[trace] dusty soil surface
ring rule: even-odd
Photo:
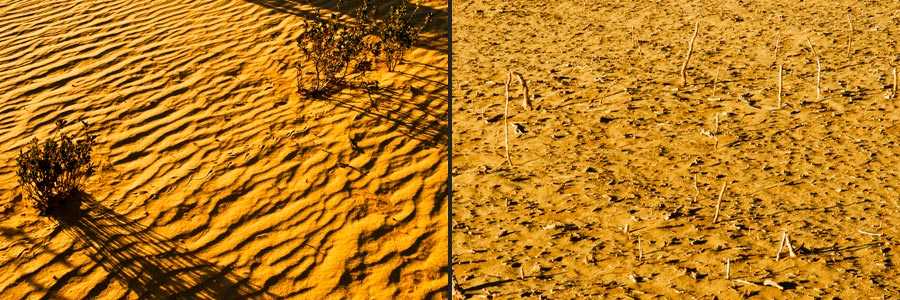
[[[830,3],[737,1],[463,1],[453,1],[453,56],[452,251],[454,275],[469,299],[570,299],[599,298],[734,299],[849,299],[896,298],[900,293],[900,271],[896,268],[900,230],[899,157],[900,99],[890,97],[894,79],[892,68],[900,63],[900,4],[880,1],[834,1]],[[523,88],[514,79],[510,92],[509,139],[512,167],[504,160],[504,87],[508,70],[522,73],[534,98],[534,111],[521,108]],[[680,71],[696,23],[699,29],[682,87]],[[779,65],[783,66],[782,107],[778,106]],[[821,97],[817,93],[817,54],[821,65]],[[777,254],[784,235],[791,242]]]
[[[447,1],[424,1],[418,17],[434,11],[435,21],[394,72],[382,68],[369,74],[383,89],[370,93],[353,87],[321,100],[299,95],[295,65],[304,58],[295,40],[312,14],[351,13],[362,1],[347,1],[339,12],[334,1],[207,0],[51,1],[22,0],[0,2],[0,273],[0,299],[446,299],[448,252],[447,35],[448,10]],[[40,216],[22,200],[17,181],[15,156],[30,139],[53,137],[58,118],[71,121],[64,131],[79,132],[83,120],[99,141],[93,156],[99,171],[88,180],[79,217],[62,224]],[[381,13],[399,1],[379,1]]]

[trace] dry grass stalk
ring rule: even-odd
[[[730,280],[730,260],[728,257],[726,260],[726,280]]]
[[[773,61],[777,63],[778,49],[779,51],[780,41],[780,31],[776,36],[776,40],[773,57]]]
[[[697,176],[695,173],[694,179],[694,183],[693,188],[694,186],[695,193],[692,199],[692,200],[691,204],[696,203],[698,197],[700,193],[700,191],[697,184]]]
[[[850,30],[848,37],[847,48],[847,57],[848,61],[851,57],[852,53],[852,38],[854,30],[853,25],[851,19],[851,14],[848,13],[847,18]]]
[[[821,99],[822,98],[821,87],[821,59],[819,55],[812,45],[810,40],[807,37],[806,39],[810,48],[815,56],[817,65],[817,69],[816,86],[817,99]]]
[[[712,95],[710,96],[714,97],[717,90],[717,86],[720,69],[721,66],[717,66],[716,72],[714,77]]]
[[[778,74],[778,92],[777,96],[778,104],[778,108],[782,108],[782,85],[783,69],[783,65],[779,63],[778,69],[779,73]]]
[[[603,104],[603,100],[608,96],[610,91],[612,88],[613,87],[621,81],[621,79],[618,79],[615,81],[606,88],[604,92],[599,99],[600,104]]]
[[[858,232],[865,235],[877,236],[881,236],[884,234],[878,233],[874,233],[861,230],[858,230]]]
[[[720,191],[717,202],[713,221],[713,224],[717,223],[718,218],[719,214],[720,208],[721,203],[727,183],[727,181],[722,183],[723,184],[720,190]]]
[[[787,236],[787,232],[786,231],[787,230],[783,231],[783,235],[779,246],[778,251],[776,255],[776,261],[780,260],[780,255],[783,250]]]
[[[895,66],[893,69],[893,79],[892,94],[892,98],[895,98],[897,95],[897,88],[898,82],[897,69]]]
[[[638,256],[639,261],[642,261],[643,259],[643,252],[641,239],[639,236],[637,240],[638,244],[639,258]]]
[[[523,101],[522,105],[525,110],[533,110],[533,107],[529,97],[529,92],[527,84],[522,75],[516,72],[514,72],[523,88],[524,88],[524,94]]]
[[[686,70],[689,61],[692,55],[693,48],[694,42],[699,30],[699,22],[696,22],[693,34],[691,39],[689,43],[689,47],[684,61],[680,71],[682,79],[682,87],[687,86]]]
[[[506,151],[505,156],[506,160],[510,167],[513,165],[510,158],[509,135],[508,110],[509,112],[509,89],[512,78],[512,73],[509,71],[505,87],[505,99],[506,97],[504,115],[505,139],[505,145]]]
[[[785,232],[785,243],[787,246],[789,252],[789,256],[793,258],[797,256],[790,241],[789,235],[788,235],[786,231]]]
[[[635,32],[635,27],[633,26],[631,26],[631,34],[632,44],[632,48],[636,48],[639,55],[643,56],[643,53],[640,44],[636,39]]]

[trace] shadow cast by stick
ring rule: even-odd
[[[91,259],[107,271],[111,277],[126,286],[130,293],[134,293],[138,299],[271,299],[273,296],[251,285],[247,279],[236,274],[228,267],[222,267],[193,255],[170,240],[100,204],[89,195],[79,192],[78,196],[83,208],[80,213],[70,213],[64,216],[56,215],[63,231],[72,236]]]

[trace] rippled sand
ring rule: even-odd
[[[447,78],[446,1],[423,2],[423,10],[437,13],[421,47],[412,50],[395,72],[380,71],[372,75],[385,89],[372,94],[352,88],[325,99],[310,99],[297,93],[296,63],[302,58],[294,42],[306,17],[317,7],[324,13],[335,9],[328,1],[145,1],[25,1],[0,3],[0,183],[0,233],[0,295],[6,299],[165,299],[282,298],[305,299],[442,299],[447,283]],[[101,170],[91,178],[82,200],[83,215],[65,226],[41,217],[23,203],[16,181],[14,158],[31,137],[44,138],[53,135],[56,119],[87,121],[100,141],[93,154]],[[64,130],[74,133],[82,127],[75,122]]]

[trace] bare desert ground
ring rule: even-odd
[[[324,99],[312,99],[298,93],[296,64],[302,56],[295,42],[308,16],[336,12],[334,1],[214,0],[49,1],[23,0],[0,3],[0,213],[0,299],[443,299],[447,284],[447,152],[447,37],[448,7],[446,1],[423,1],[421,13],[435,12],[435,19],[420,44],[393,73],[383,68],[369,75],[384,87],[373,94],[351,88]],[[89,131],[100,138],[93,157],[100,167],[84,191],[81,217],[67,225],[40,216],[24,202],[17,185],[15,158],[28,140],[52,136],[58,119],[71,121],[66,131],[77,132],[79,120],[91,124]],[[344,13],[351,12],[360,1],[345,1]],[[397,1],[379,3],[382,12]]]
[[[896,97],[894,68],[900,64],[900,3],[887,1],[496,1],[466,0],[453,2],[453,44],[452,262],[454,275],[468,299],[897,299],[900,295],[900,272],[896,266],[900,233],[900,156],[900,97]],[[508,70],[524,75],[535,109],[522,109],[523,88],[514,78],[510,88],[509,137],[511,166],[505,161],[504,93]],[[687,84],[682,86],[681,70],[696,25],[697,33],[686,72]],[[779,65],[782,71],[779,104]]]

